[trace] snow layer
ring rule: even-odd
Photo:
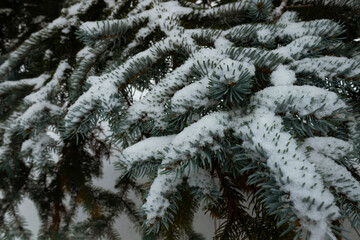
[[[289,68],[283,65],[279,65],[274,72],[273,71],[270,77],[270,79],[271,83],[276,86],[285,85],[292,85],[296,80],[295,72],[291,70],[289,70]]]
[[[280,47],[272,51],[274,53],[278,53],[282,56],[286,58],[294,59],[298,59],[312,50],[319,46],[320,43],[322,39],[321,37],[313,36],[303,36],[294,40],[286,46]]]
[[[174,139],[175,135],[168,135],[170,136],[156,137],[152,137],[148,138],[129,147],[124,150],[121,155],[120,160],[128,166],[128,170],[135,162],[145,160],[151,158],[157,159],[163,156],[165,152],[165,148],[169,146],[172,140]]]
[[[228,113],[224,112],[215,112],[205,116],[198,121],[187,127],[180,132],[174,139],[171,143],[170,150],[167,152],[166,157],[163,161],[163,164],[166,164],[172,161],[186,160],[198,153],[198,148],[207,145],[213,145],[214,141],[213,136],[224,137],[224,131],[227,127],[227,123]]]
[[[332,78],[336,76],[355,77],[360,75],[360,63],[355,60],[343,57],[325,56],[317,58],[307,58],[297,61],[295,61],[291,64],[297,74],[299,72],[313,74],[323,79],[328,78]]]
[[[173,136],[151,138],[144,140],[124,150],[123,155],[126,158],[129,165],[140,156],[142,160],[152,157],[157,158],[164,158],[161,165],[165,167],[173,161],[186,161],[197,153],[199,147],[213,144],[213,136],[223,136],[223,132],[225,128],[227,113],[216,112],[206,116],[197,122],[186,128],[180,134]],[[146,202],[141,208],[147,213],[147,220],[150,224],[158,218],[164,216],[166,210],[170,205],[169,201],[165,196],[170,194],[176,191],[176,186],[183,182],[182,178],[178,177],[176,171],[168,173],[166,168],[159,168],[157,176],[151,186]],[[196,172],[192,171],[187,171],[185,168],[183,176],[189,178],[188,182],[190,186],[199,188],[205,193],[210,191],[214,186],[210,176],[206,171],[200,169]],[[168,148],[165,155],[159,153],[163,152],[165,147]]]
[[[145,203],[142,207],[146,213],[147,220],[150,224],[155,222],[156,218],[163,217],[165,214],[166,209],[170,206],[170,201],[164,196],[170,194],[176,192],[176,186],[182,183],[182,179],[176,176],[176,171],[168,174],[163,174],[159,173],[152,183]]]
[[[315,166],[317,170],[321,172],[325,182],[331,185],[354,201],[360,201],[360,185],[359,183],[344,166],[339,165],[335,160],[340,160],[348,154],[353,150],[353,145],[350,143],[336,138],[330,137],[314,137],[306,139],[302,146],[304,150],[309,152],[309,159]]]
[[[0,95],[8,93],[14,90],[14,89],[18,89],[27,86],[32,86],[33,88],[33,90],[35,90],[39,89],[50,76],[49,74],[43,74],[35,78],[18,80],[19,81],[7,81],[0,83]]]
[[[252,114],[244,118],[237,131],[239,135],[244,136],[244,142],[243,146],[256,152],[260,149],[265,152],[268,158],[267,165],[273,173],[281,189],[288,193],[293,206],[293,210],[307,230],[311,232],[311,240],[324,239],[327,233],[331,235],[331,231],[328,225],[328,220],[339,218],[339,210],[334,203],[334,198],[329,191],[324,187],[321,175],[317,173],[315,167],[306,158],[305,153],[299,150],[296,142],[289,133],[282,131],[282,119],[265,108],[259,108]],[[307,197],[310,201],[304,201]]]
[[[322,37],[342,34],[343,29],[341,25],[328,19],[323,19],[305,22],[297,22],[297,13],[285,12],[275,24],[245,24],[234,27],[226,31],[226,37],[232,41],[241,42],[246,42],[254,38],[256,38],[258,42],[263,44],[274,43],[276,38],[289,40],[294,40],[298,39],[294,47],[297,45],[300,47],[301,43],[306,44],[301,38],[304,37]],[[291,54],[290,52],[285,54]],[[314,41],[313,39],[310,44]]]
[[[197,109],[201,107],[207,107],[211,104],[210,100],[208,96],[209,94],[208,86],[209,81],[210,81],[208,77],[205,77],[200,80],[188,85],[175,93],[171,100],[172,107],[173,111],[184,113],[188,110],[193,108]]]
[[[252,103],[255,107],[260,108],[266,107],[269,111],[274,112],[280,104],[285,104],[287,111],[291,111],[299,114],[299,116],[303,116],[312,113],[318,118],[322,118],[327,116],[331,116],[333,112],[347,107],[344,101],[340,100],[336,93],[328,91],[324,89],[312,86],[302,85],[304,86],[283,86],[279,86],[269,87],[257,93],[253,96]]]
[[[35,119],[38,119],[42,112],[45,111],[49,111],[50,116],[51,115],[56,115],[60,113],[61,112],[61,108],[47,101],[41,101],[43,102],[38,102],[30,106],[21,116],[17,118],[17,124],[21,126],[24,129],[28,129],[31,125]]]

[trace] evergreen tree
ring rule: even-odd
[[[216,239],[343,239],[342,221],[347,218],[355,229],[360,229],[360,114],[359,100],[360,46],[353,40],[359,32],[359,1],[311,1],[231,0],[195,1],[127,0],[59,1],[49,14],[40,2],[28,0],[28,4],[40,4],[43,8],[35,12],[27,9],[25,2],[16,8],[29,13],[17,18],[15,23],[23,28],[19,30],[4,24],[0,64],[0,190],[0,237],[4,239],[30,239],[31,235],[18,211],[19,202],[26,196],[35,202],[42,224],[38,239],[120,239],[113,222],[125,212],[144,235],[143,239],[205,239],[192,228],[194,213],[201,207],[222,223],[216,231]],[[116,149],[120,149],[116,166],[121,176],[116,183],[117,193],[93,186],[91,179],[101,176],[102,161]],[[128,196],[130,188],[142,196],[143,204],[138,210]],[[75,222],[76,211],[81,206],[86,209],[90,217],[82,222]],[[7,1],[0,13],[4,15],[16,14],[14,1]],[[29,25],[28,18],[38,19]],[[140,185],[139,178],[148,181]]]

